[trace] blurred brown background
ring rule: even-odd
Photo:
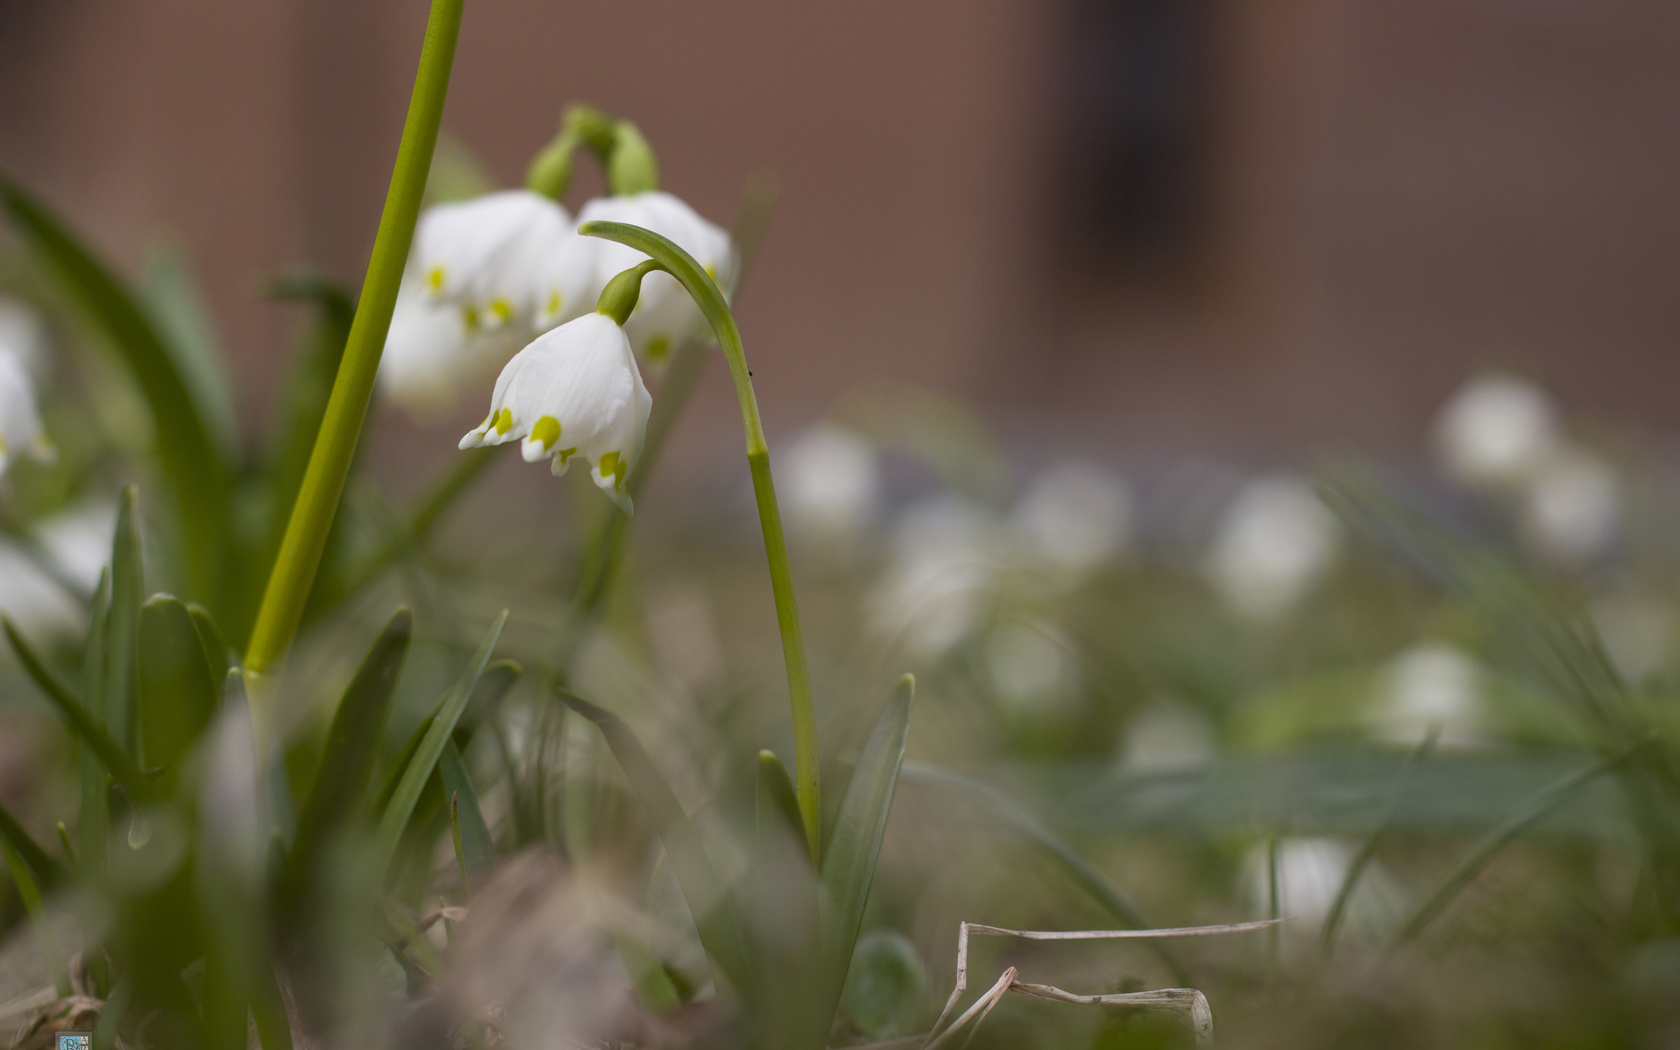
[[[660,152],[667,186],[725,224],[749,175],[775,173],[782,207],[743,305],[743,325],[771,429],[796,427],[850,388],[903,379],[974,398],[1006,426],[1051,443],[1271,449],[1349,439],[1377,449],[1412,447],[1439,401],[1478,363],[1515,365],[1558,391],[1567,409],[1660,434],[1671,428],[1680,295],[1680,6],[1643,0],[859,0],[849,3],[472,0],[466,17],[445,127],[512,185],[569,100],[589,101],[637,120]],[[355,283],[371,242],[425,19],[423,0],[0,0],[0,161],[131,267],[158,238],[179,242],[203,277],[254,421],[283,362],[294,315],[253,295],[264,274],[305,261]],[[730,433],[732,406],[720,390],[696,425]]]

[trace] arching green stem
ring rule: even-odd
[[[720,343],[736,388],[744,427],[746,449],[769,565],[790,692],[795,743],[796,789],[799,807],[813,861],[819,861],[821,837],[821,813],[815,713],[786,540],[774,488],[766,440],[738,329],[724,296],[710,276],[687,252],[659,234],[628,224],[600,221],[582,225],[578,232],[619,242],[647,254],[682,284],[705,315]]]
[[[311,589],[350,466],[372,391],[420,207],[440,124],[465,0],[433,0],[410,104],[362,292],[323,420],[257,615],[245,661],[255,726],[260,734],[270,726],[266,704],[272,693],[270,677],[293,639]]]

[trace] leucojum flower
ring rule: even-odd
[[[55,452],[45,433],[37,407],[32,382],[21,357],[0,345],[0,474],[4,473],[16,455],[27,455],[40,462],[47,463],[54,459]]]
[[[575,456],[591,464],[593,481],[627,514],[634,513],[627,480],[641,453],[652,402],[639,370],[622,322],[636,302],[636,287],[648,267],[639,265],[613,281],[602,294],[598,311],[573,320],[537,338],[510,360],[497,379],[490,412],[481,425],[461,438],[460,449],[518,441],[527,463],[549,458],[554,475],[564,475]]]

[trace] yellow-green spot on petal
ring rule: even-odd
[[[656,363],[662,362],[669,356],[671,348],[669,340],[663,337],[659,337],[652,340],[648,345],[646,352],[650,361]]]
[[[573,447],[561,450],[557,454],[561,465],[565,466],[571,457],[578,451],[577,447]]]
[[[552,416],[543,416],[538,419],[532,427],[530,433],[530,439],[541,442],[545,452],[550,449],[560,436],[562,429],[558,420]]]
[[[499,324],[505,324],[511,319],[512,311],[512,306],[507,300],[499,298],[491,301],[488,308],[490,313],[496,317]]]
[[[598,462],[598,469],[603,478],[611,476],[614,480],[614,490],[623,491],[627,465],[623,460],[619,451],[612,451],[601,456]]]
[[[426,278],[426,282],[429,289],[434,292],[438,292],[442,290],[446,277],[443,267],[432,267],[427,273]]]
[[[546,306],[546,314],[550,316],[557,315],[561,310],[563,303],[563,297],[561,292],[557,290],[550,293]]]
[[[513,427],[513,420],[510,408],[504,407],[495,415],[494,426],[498,434],[505,434]]]
[[[479,324],[479,315],[476,309],[469,307],[464,307],[462,312],[463,318],[463,324],[466,330],[470,332],[478,330]]]
[[[717,281],[717,271],[715,265],[709,264],[705,267],[705,274],[715,282]]]

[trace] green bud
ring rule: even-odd
[[[657,161],[651,146],[633,123],[621,120],[614,125],[613,147],[607,161],[607,179],[610,192],[616,195],[628,195],[659,189],[659,173]]]
[[[616,323],[622,327],[637,304],[642,279],[648,273],[665,268],[655,260],[650,259],[616,275],[607,283],[598,300],[597,313],[611,317]]]
[[[528,188],[558,201],[563,199],[569,187],[574,171],[574,155],[581,143],[571,131],[563,130],[534,157],[528,168],[525,181]]]
[[[574,104],[567,109],[562,119],[562,130],[574,134],[580,145],[588,146],[605,164],[612,150],[614,138],[614,120],[604,111],[588,105]]]

